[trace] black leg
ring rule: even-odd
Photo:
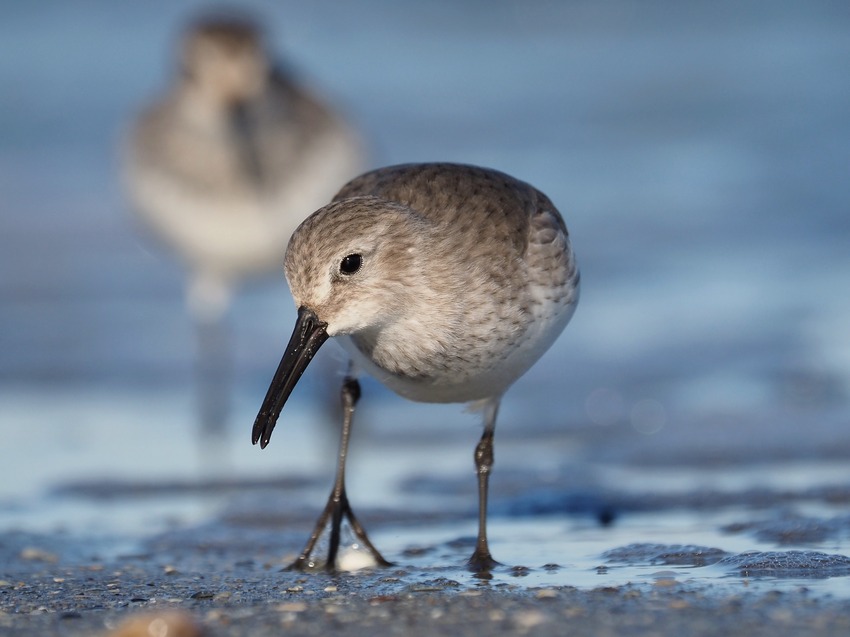
[[[476,447],[474,456],[478,480],[479,508],[479,520],[476,547],[467,564],[470,571],[477,572],[487,572],[500,563],[492,558],[489,548],[486,529],[487,521],[488,492],[489,478],[494,461],[493,442],[496,416],[498,411],[499,399],[497,398],[488,403],[485,408],[484,423],[484,429],[481,439]]]
[[[364,528],[357,520],[349,504],[345,488],[345,468],[354,410],[361,394],[359,383],[355,378],[347,376],[342,386],[343,420],[336,478],[334,485],[326,506],[301,554],[289,568],[296,570],[311,570],[317,567],[311,556],[317,542],[330,520],[330,530],[328,558],[323,568],[330,571],[335,571],[341,536],[342,519],[347,519],[354,534],[365,549],[370,552],[378,566],[389,566],[391,563],[384,559],[368,538]]]

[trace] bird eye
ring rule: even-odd
[[[362,264],[362,257],[358,254],[351,254],[344,257],[341,261],[339,267],[340,273],[344,275],[351,275],[357,272],[360,268]]]

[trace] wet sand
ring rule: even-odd
[[[641,496],[603,488],[589,480],[576,489],[544,488],[532,472],[507,471],[494,502],[492,526],[496,555],[507,561],[486,578],[469,573],[462,566],[471,546],[474,516],[462,506],[415,511],[408,508],[365,508],[360,515],[395,566],[385,569],[336,574],[283,571],[303,541],[316,511],[293,502],[320,489],[320,481],[297,480],[124,483],[83,482],[58,488],[51,497],[80,505],[89,500],[108,511],[117,502],[203,499],[216,492],[213,514],[197,523],[171,521],[169,530],[140,526],[134,532],[8,531],[0,535],[0,635],[106,635],[132,618],[165,616],[178,609],[203,636],[317,635],[350,632],[379,635],[485,634],[580,635],[837,635],[850,630],[850,599],[847,594],[850,558],[827,547],[847,551],[850,517],[841,515],[850,494],[841,488],[761,489]],[[463,481],[418,479],[400,488],[407,493],[442,492],[444,501],[467,497]],[[807,517],[793,511],[807,509],[824,513]],[[674,538],[675,545],[642,540]],[[686,543],[707,538],[708,545]]]
[[[789,592],[720,592],[660,578],[651,586],[624,585],[584,590],[568,587],[527,588],[521,584],[493,586],[484,581],[471,586],[446,577],[429,577],[412,583],[409,569],[391,569],[377,573],[338,576],[293,574],[252,562],[230,562],[225,551],[216,551],[216,558],[205,557],[212,570],[183,570],[183,566],[160,567],[155,559],[127,557],[108,563],[40,565],[25,572],[6,573],[0,584],[0,631],[7,636],[105,634],[133,615],[184,609],[209,636],[316,635],[352,632],[377,635],[515,635],[697,635],[839,635],[850,631],[850,601],[814,597],[805,587]]]

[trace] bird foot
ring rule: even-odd
[[[490,573],[494,568],[502,564],[494,559],[493,559],[489,551],[485,549],[483,551],[477,548],[467,562],[467,566],[468,570],[477,575],[486,574]]]
[[[385,559],[369,540],[365,530],[355,517],[345,494],[340,498],[331,497],[325,510],[319,519],[310,538],[298,558],[283,570],[306,572],[319,572],[355,571],[365,568],[387,567],[393,564]],[[315,559],[313,555],[321,537],[328,532],[328,554],[326,560]],[[354,536],[349,540],[342,542],[344,521],[347,536]]]

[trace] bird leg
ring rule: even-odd
[[[494,462],[493,443],[496,415],[498,411],[499,399],[494,399],[486,404],[484,419],[484,430],[481,438],[475,449],[474,456],[478,480],[479,506],[479,520],[476,547],[467,564],[469,570],[477,573],[490,571],[493,567],[500,564],[492,558],[489,548],[486,530],[489,476]]]
[[[225,435],[227,417],[229,412],[228,395],[230,364],[230,347],[228,330],[222,318],[207,321],[201,320],[196,321],[197,346],[196,369],[198,394],[198,404],[203,435],[221,437]]]
[[[202,318],[196,317],[195,324],[197,343],[197,353],[195,361],[196,390],[196,400],[199,419],[200,461],[202,470],[211,475],[222,470],[227,464],[228,456],[227,439],[227,423],[230,410],[231,374],[232,369],[230,333],[223,317]]]
[[[334,485],[325,508],[320,516],[308,541],[301,553],[294,563],[289,566],[287,570],[312,570],[317,567],[315,561],[311,559],[312,552],[330,520],[330,529],[328,557],[323,568],[329,571],[335,571],[340,542],[343,519],[347,519],[354,534],[361,544],[372,556],[379,567],[392,565],[379,552],[369,540],[365,530],[355,517],[348,500],[345,487],[345,466],[354,411],[361,392],[359,382],[351,376],[347,376],[342,385],[343,420],[336,478]]]

